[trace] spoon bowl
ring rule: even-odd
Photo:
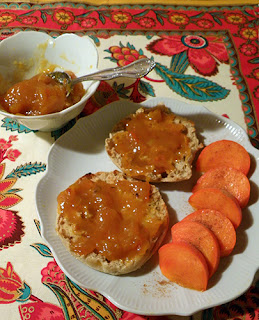
[[[120,67],[110,68],[98,71],[87,75],[72,79],[66,72],[59,71],[55,71],[48,74],[51,78],[63,85],[66,89],[67,95],[68,97],[71,92],[74,85],[79,82],[94,80],[100,81],[103,80],[109,80],[120,77],[140,78],[146,75],[155,67],[155,63],[153,59],[145,58],[134,61],[126,66]]]

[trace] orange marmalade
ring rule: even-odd
[[[53,80],[45,73],[40,73],[30,79],[19,82],[7,90],[7,92],[0,96],[0,106],[8,112],[14,114],[29,115],[27,116],[43,115],[58,112],[80,101],[85,92],[83,85],[79,83],[75,85],[70,95],[66,98],[66,92],[65,87]],[[76,76],[71,72],[67,72],[73,77]]]
[[[187,136],[187,129],[183,124],[174,122],[175,118],[175,114],[167,112],[167,108],[163,106],[152,108],[148,111],[135,114],[132,118],[125,119],[125,130],[114,134],[113,138],[114,146],[116,153],[121,155],[121,166],[123,170],[128,176],[137,177],[145,176],[148,174],[156,174],[167,175],[167,173],[174,169],[175,163],[190,155],[189,139]]]
[[[69,224],[73,226],[72,232],[75,237],[71,237],[70,246],[70,250],[79,255],[84,256],[93,252],[102,255],[109,261],[120,259],[130,259],[136,255],[144,254],[150,247],[150,243],[162,226],[162,222],[157,216],[153,215],[148,211],[148,207],[150,199],[151,187],[149,183],[140,181],[132,182],[125,180],[119,180],[114,183],[109,183],[99,180],[95,182],[89,179],[87,175],[78,180],[68,188],[60,193],[57,198],[59,215],[58,220],[61,218]]]

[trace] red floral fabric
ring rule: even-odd
[[[104,6],[96,7],[78,3],[33,4],[25,3],[2,3],[0,5],[0,41],[20,31],[33,30],[46,32],[54,37],[67,32],[90,36],[98,46],[102,40],[107,40],[115,35],[120,36],[120,40],[111,44],[104,49],[107,59],[116,65],[123,66],[137,59],[148,56],[164,57],[168,64],[158,63],[156,69],[157,77],[148,76],[129,83],[113,83],[101,82],[95,94],[87,103],[81,115],[86,116],[94,112],[108,103],[125,98],[139,103],[157,94],[154,86],[162,85],[179,97],[200,102],[212,102],[225,101],[230,94],[230,89],[216,81],[222,67],[229,67],[232,84],[238,93],[249,136],[255,147],[259,148],[259,86],[258,47],[256,42],[258,38],[258,26],[257,7],[250,6],[236,7],[182,7],[157,5],[129,6]],[[26,144],[30,131],[23,127],[18,127],[9,119],[4,119],[0,139],[0,307],[12,307],[20,319],[47,319],[51,320],[76,319],[148,319],[157,320],[166,318],[142,316],[121,310],[99,293],[79,287],[64,274],[54,259],[50,249],[40,239],[40,223],[36,217],[26,215],[27,206],[20,211],[14,210],[15,205],[21,205],[28,199],[21,196],[23,190],[19,186],[20,178],[30,179],[31,185],[36,186],[33,176],[46,171],[46,165],[38,161],[28,161],[21,142]],[[201,311],[194,319],[220,320],[241,319],[258,320],[259,283],[255,281],[249,290],[238,298],[221,306]],[[29,250],[34,250],[35,256],[41,256],[40,264],[32,264],[31,269],[37,276],[37,290],[29,272],[24,271],[14,252],[21,245],[26,252],[22,262],[26,261]],[[145,38],[147,45],[137,48],[127,40],[129,36]],[[227,118],[229,110],[227,104],[222,113]],[[41,299],[45,289],[49,294],[47,299]],[[51,134],[55,138],[62,134],[61,130]],[[10,135],[8,130],[17,131],[19,135]],[[26,279],[20,274],[27,274]],[[189,320],[195,317],[184,317]],[[26,161],[21,163],[21,158]]]
[[[258,148],[259,81],[258,56],[258,46],[255,42],[258,38],[257,17],[257,7],[250,6],[236,7],[210,7],[206,8],[200,7],[148,6],[101,6],[97,8],[83,4],[69,3],[64,4],[58,3],[41,6],[29,4],[16,4],[10,5],[3,3],[0,6],[0,27],[2,31],[0,40],[22,30],[28,29],[44,31],[56,36],[65,32],[74,32],[91,36],[96,40],[109,37],[115,34],[141,34],[150,37],[159,34],[161,38],[150,43],[147,48],[156,54],[172,56],[185,52],[187,53],[188,62],[197,73],[206,76],[215,75],[218,71],[218,64],[229,62],[232,66],[233,80],[238,88],[248,132],[253,144]],[[143,55],[133,48],[119,49],[117,45],[109,49],[113,57],[119,65],[123,65]],[[227,37],[234,47],[228,47],[223,43]],[[213,31],[218,35],[209,34]],[[144,101],[140,94],[140,101]]]

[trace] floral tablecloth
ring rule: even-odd
[[[72,32],[81,35],[88,35],[97,45],[99,56],[99,68],[121,65],[142,57],[154,57],[157,64],[155,69],[145,78],[123,82],[116,80],[101,83],[96,93],[87,103],[81,116],[87,116],[108,103],[121,99],[125,99],[140,102],[156,96],[170,97],[196,105],[202,105],[216,113],[230,118],[246,130],[254,147],[259,148],[259,86],[258,47],[256,41],[258,37],[258,25],[257,8],[251,5],[245,5],[233,7],[205,7],[162,5],[108,5],[96,6],[79,3],[10,3],[2,2],[0,6],[0,40],[9,37],[18,31],[34,30],[47,33],[54,37],[67,32]],[[63,128],[54,132],[46,133],[32,131],[8,118],[0,117],[0,319],[6,320],[23,319],[162,319],[166,317],[148,317],[136,315],[120,310],[99,293],[82,288],[80,296],[68,286],[68,280],[55,261],[50,250],[41,237],[40,226],[34,203],[35,187],[46,171],[48,151],[56,139],[75,124],[76,118]],[[188,317],[170,316],[171,319],[258,319],[259,295],[259,275],[255,276],[254,282],[248,291],[233,301],[198,313]]]

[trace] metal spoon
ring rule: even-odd
[[[110,68],[99,71],[83,76],[73,79],[65,72],[59,71],[55,71],[48,74],[50,77],[66,87],[67,95],[68,97],[71,92],[74,85],[79,82],[93,80],[110,80],[119,77],[140,78],[144,76],[150,72],[155,66],[155,62],[151,59],[147,58],[143,58],[135,61],[134,62],[122,67]]]

